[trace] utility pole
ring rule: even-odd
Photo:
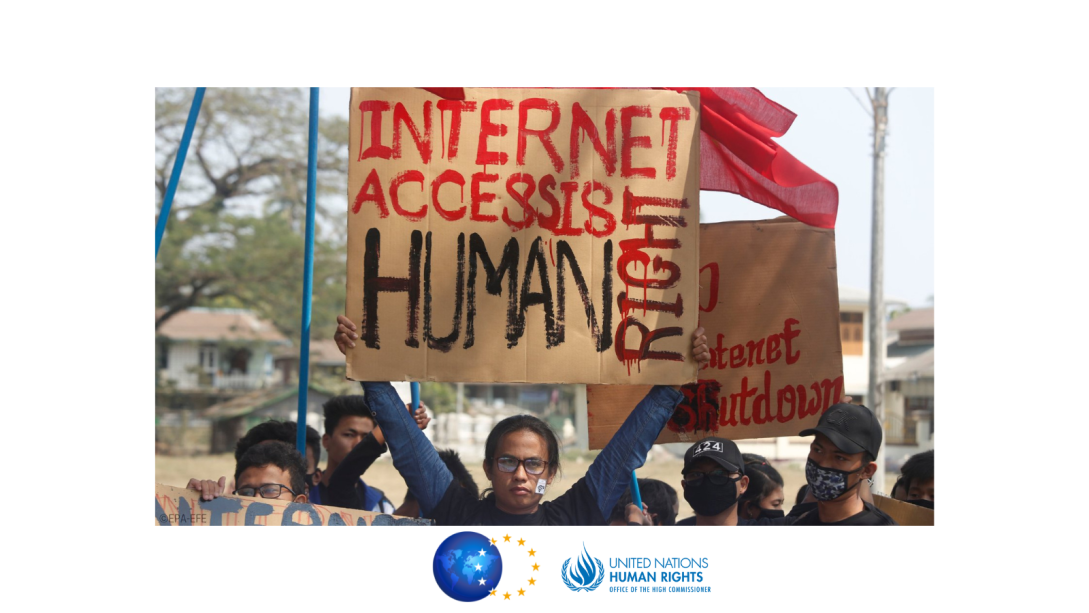
[[[887,120],[888,93],[884,87],[877,87],[870,98],[874,123],[872,217],[871,274],[869,312],[869,376],[867,402],[884,430],[885,424],[885,415],[883,399],[883,375],[886,351],[885,342],[885,310],[883,282],[884,226],[884,169]],[[885,440],[888,436],[883,436],[876,463],[877,469],[874,479],[874,489],[885,494]]]

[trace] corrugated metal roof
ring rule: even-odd
[[[173,340],[230,341],[261,341],[273,343],[288,343],[287,339],[268,321],[260,318],[250,311],[241,309],[219,309],[191,308],[172,316],[156,331],[157,335]]]
[[[289,385],[258,390],[211,406],[202,411],[201,416],[215,420],[228,419],[248,414],[289,398],[298,395],[298,385]],[[336,394],[311,384],[309,390],[328,396],[335,396]]]
[[[345,365],[345,357],[340,351],[334,341],[329,339],[317,340],[312,339],[310,342],[310,363],[321,365]],[[299,351],[297,347],[285,347],[275,352],[275,357],[279,359],[292,358],[297,360],[299,356]]]
[[[887,330],[892,331],[917,330],[934,329],[934,311],[933,307],[911,310],[891,320],[887,326]]]
[[[867,290],[850,287],[842,285],[838,285],[839,295],[839,300],[841,304],[869,304],[869,293]],[[907,305],[907,301],[893,296],[886,295],[885,300],[886,305]]]

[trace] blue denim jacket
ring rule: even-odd
[[[389,382],[362,382],[368,405],[375,414],[388,445],[395,466],[417,498],[424,517],[428,517],[448,489],[453,477],[431,443],[422,432]],[[603,517],[608,517],[613,506],[630,484],[632,471],[643,465],[648,451],[684,396],[668,386],[655,386],[637,406],[588,469],[585,478]]]

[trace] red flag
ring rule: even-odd
[[[838,206],[838,190],[834,184],[799,161],[771,138],[784,135],[797,115],[768,98],[754,88],[662,88],[677,91],[699,91],[701,104],[700,171],[700,190],[736,193],[753,201],[778,210],[809,225],[834,229]],[[441,97],[451,99],[464,99],[463,88],[423,88]]]

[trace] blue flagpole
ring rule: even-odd
[[[641,496],[637,479],[636,473],[633,469],[631,477],[631,486],[630,486],[632,497],[632,501],[642,512],[642,505]]]
[[[155,250],[156,258],[169,216],[172,203],[180,177],[191,138],[203,99],[206,87],[198,87],[195,92],[181,142],[175,158],[173,167],[156,226],[156,239]]]
[[[411,412],[414,414],[417,408],[419,408],[420,402],[420,386],[419,382],[410,382],[411,398]]]
[[[300,353],[297,432],[297,449],[306,458],[306,431],[307,397],[309,373],[309,344],[311,324],[314,236],[316,200],[316,178],[318,127],[319,88],[313,86],[310,91],[308,154],[306,230]]]

